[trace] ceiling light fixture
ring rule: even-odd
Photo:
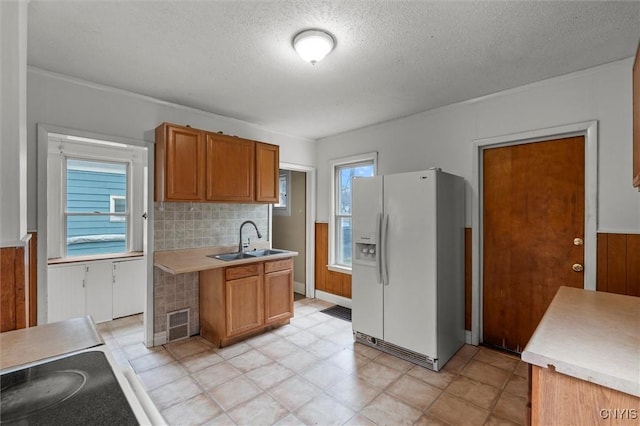
[[[335,38],[329,33],[323,30],[317,29],[309,29],[301,32],[296,35],[293,40],[293,46],[296,51],[304,60],[309,62],[314,65],[332,51],[335,45]]]

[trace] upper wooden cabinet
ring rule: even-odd
[[[279,146],[171,124],[165,122],[156,129],[156,180],[155,201],[245,202],[274,203],[278,201]]]
[[[640,43],[639,43],[633,68],[633,137],[633,186],[637,188],[640,192]]]
[[[207,133],[207,182],[206,199],[210,201],[227,201],[250,202],[254,201],[255,187],[255,143],[249,140],[218,134]]]
[[[165,123],[156,129],[155,154],[155,201],[205,201],[205,177],[206,167],[205,158],[206,152],[203,132],[199,130]]]
[[[267,144],[256,142],[256,201],[271,203],[277,203],[279,199],[279,146]]]

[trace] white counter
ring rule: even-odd
[[[554,368],[557,372],[636,396],[640,396],[640,298],[636,297],[565,287],[560,288],[522,354],[522,360],[544,368]]]

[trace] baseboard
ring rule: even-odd
[[[332,303],[349,308],[351,308],[351,299],[340,296],[331,293],[323,292],[325,291],[315,290],[315,298]]]
[[[154,333],[153,344],[154,346],[158,346],[166,344],[167,340],[167,335],[166,331],[162,331],[164,332]]]
[[[306,294],[306,287],[304,283],[302,283],[294,281],[294,292],[301,294]]]
[[[469,330],[465,330],[465,343],[468,344],[472,344],[472,338],[471,331]]]

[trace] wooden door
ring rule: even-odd
[[[555,140],[487,149],[483,153],[483,342],[517,352],[522,351],[559,287],[566,286],[582,288],[584,284],[584,272],[575,272],[572,265],[584,265],[584,246],[573,240],[577,238],[584,239],[584,187],[585,139],[581,136]]]
[[[256,143],[256,201],[262,202],[275,203],[279,202],[279,146],[262,143]]]
[[[256,275],[225,282],[226,301],[226,329],[227,337],[237,336],[255,329],[259,327],[264,323],[262,275]]]
[[[203,134],[200,130],[179,126],[164,124],[156,129],[156,201],[203,201],[205,197],[205,161],[206,149]]]
[[[235,137],[208,133],[207,138],[207,183],[206,198],[211,201],[254,202],[255,142]]]
[[[265,273],[264,279],[265,315],[265,323],[272,323],[288,319],[293,316],[293,269],[287,269],[285,270],[269,273]]]

